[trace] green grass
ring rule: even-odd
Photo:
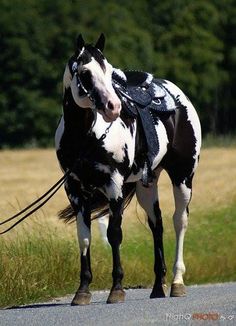
[[[68,239],[58,238],[53,234],[45,237],[40,234],[32,234],[28,233],[22,240],[19,236],[14,240],[5,242],[1,239],[0,245],[1,255],[0,277],[1,281],[0,286],[0,305],[2,306],[26,303],[27,302],[32,302],[64,294],[73,291],[76,281],[76,275],[78,266],[77,261],[78,261],[77,246],[75,239]]]
[[[79,278],[79,253],[75,232],[71,232],[71,227],[65,227],[65,233],[57,232],[57,228],[50,225],[43,224],[34,229],[24,231],[24,237],[20,234],[8,239],[0,238],[0,306],[18,305],[47,299],[75,292],[78,286]],[[236,268],[235,251],[236,217],[236,203],[226,207],[204,213],[196,210],[191,215],[185,243],[185,262],[187,270],[185,277],[186,285],[198,283],[232,281],[236,280],[235,272]],[[125,228],[121,252],[125,272],[124,287],[131,287],[141,286],[146,287],[151,286],[154,278],[153,269],[153,248],[151,234],[148,228],[138,222],[133,229]],[[91,250],[92,254],[93,282],[91,286],[92,290],[109,288],[111,284],[111,252],[109,247],[104,246],[100,239],[95,234]],[[168,271],[168,284],[171,282],[175,243],[174,234],[170,219],[164,218],[166,229],[164,237],[166,259]]]
[[[195,221],[193,226],[190,225],[186,239],[186,243],[185,247],[187,271],[185,279],[187,283],[200,283],[213,282],[236,281],[235,241],[236,227],[236,204],[203,214],[199,222]],[[193,219],[198,219],[197,213],[192,216]]]
[[[236,136],[235,134],[229,135],[231,134],[224,135],[220,135],[208,134],[203,137],[203,148],[213,148],[211,147],[220,148],[235,148],[236,146]]]

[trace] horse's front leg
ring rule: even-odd
[[[80,248],[80,258],[81,264],[80,281],[80,285],[72,301],[71,305],[86,305],[90,303],[91,299],[91,294],[89,290],[89,286],[92,280],[92,276],[90,258],[90,254],[91,232],[91,225],[90,212],[88,209],[82,208],[82,211],[79,211],[76,218],[77,227],[77,231]]]
[[[70,305],[85,305],[90,303],[91,299],[91,294],[89,291],[89,285],[92,280],[92,276],[90,260],[91,228],[91,216],[90,203],[88,197],[86,200],[80,188],[80,183],[76,180],[70,177],[65,184],[65,189],[69,200],[76,214],[77,233],[79,242],[80,250],[81,271],[80,274],[80,285]]]
[[[113,269],[112,273],[113,283],[109,296],[106,303],[113,303],[124,302],[125,297],[125,293],[122,286],[122,281],[124,273],[121,265],[120,254],[120,245],[122,241],[122,231],[121,227],[123,207],[123,198],[118,198],[117,200],[113,199],[110,200],[110,210],[109,223],[107,233],[108,240],[110,245],[112,249],[113,263]]]

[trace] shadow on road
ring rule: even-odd
[[[31,309],[46,308],[61,306],[70,306],[70,303],[44,303],[42,304],[33,304],[21,306],[12,306],[1,309],[2,310],[16,310],[23,309],[23,310],[27,309]]]

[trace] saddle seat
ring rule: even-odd
[[[140,71],[127,71],[123,72],[119,70],[114,69],[112,77],[113,85],[115,89],[117,94],[122,101],[124,110],[126,113],[132,117],[136,117],[138,114],[138,109],[147,109],[153,111],[158,115],[164,113],[168,114],[173,114],[175,110],[168,110],[165,101],[166,92],[158,79],[154,79],[153,75],[149,73]]]

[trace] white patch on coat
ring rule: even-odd
[[[107,231],[109,219],[107,215],[105,216],[104,216],[98,219],[99,228],[100,230],[101,236],[105,244],[109,244],[107,236]]]
[[[60,149],[60,143],[62,136],[64,132],[64,117],[62,116],[58,125],[55,135],[55,145],[56,151]]]
[[[156,226],[156,217],[154,209],[154,203],[157,201],[158,197],[158,190],[156,184],[156,182],[151,185],[152,186],[146,187],[143,186],[141,181],[138,181],[136,185],[136,194],[138,202],[145,211],[146,213],[153,223],[154,226]]]
[[[159,143],[159,150],[157,155],[154,159],[152,165],[152,170],[154,170],[158,165],[159,164],[166,153],[167,151],[167,146],[169,142],[166,130],[160,119],[155,127]]]
[[[106,59],[104,60],[105,70],[105,72],[102,68],[98,62],[92,56],[92,60],[88,63],[82,66],[81,65],[81,69],[90,71],[92,75],[92,79],[95,87],[99,90],[102,97],[103,102],[105,103],[109,97],[114,93],[116,97],[116,94],[112,85],[112,72],[113,68],[112,68],[111,64],[108,63]],[[79,74],[81,70],[79,68]]]
[[[96,169],[97,170],[98,170],[105,173],[110,174],[111,172],[110,167],[107,165],[105,165],[101,163],[96,163],[95,167]]]
[[[97,119],[95,124],[92,130],[95,134],[97,139],[100,139],[103,134],[105,134],[107,128],[108,128],[106,136],[104,140],[104,147],[106,151],[112,154],[113,159],[120,163],[124,161],[125,155],[125,146],[127,146],[128,157],[130,164],[130,168],[132,165],[134,160],[135,148],[136,121],[133,126],[134,132],[134,136],[131,135],[129,128],[126,127],[124,128],[121,123],[123,121],[119,118],[113,122],[111,127],[109,129],[110,123],[105,122],[101,115],[97,113]]]
[[[81,212],[79,212],[77,216],[76,222],[77,224],[77,232],[80,248],[80,250],[83,256],[86,256],[88,248],[89,248],[91,240],[91,234],[90,230],[85,223],[84,220],[83,216]]]
[[[110,184],[107,186],[105,186],[107,198],[110,200],[110,199],[114,199],[116,200],[123,195],[122,192],[122,188],[124,181],[124,177],[116,170],[115,170],[112,175]]]

